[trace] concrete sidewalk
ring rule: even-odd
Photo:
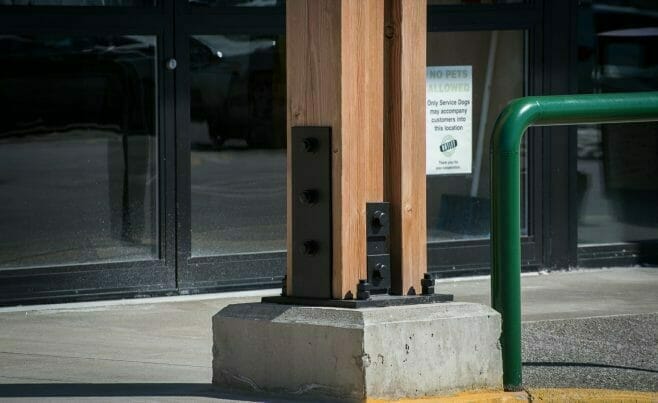
[[[0,309],[0,401],[29,399],[119,401],[166,401],[224,399],[228,401],[264,401],[257,398],[228,394],[211,387],[211,317],[224,306],[232,303],[258,301],[262,295],[277,294],[277,290],[208,296],[163,298]],[[531,387],[582,387],[658,391],[658,268],[627,268],[565,272],[523,277],[524,341],[524,384]],[[453,293],[457,301],[489,303],[489,279],[444,280],[438,284],[439,292]]]

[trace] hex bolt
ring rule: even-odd
[[[376,226],[377,227],[382,227],[387,225],[389,221],[389,217],[388,216],[385,212],[380,210],[376,210],[373,214],[372,219],[372,225]]]
[[[435,293],[435,283],[432,277],[429,273],[425,273],[423,277],[423,279],[421,279],[421,291],[423,295],[430,295]]]
[[[299,196],[299,200],[304,204],[312,205],[317,203],[319,199],[319,192],[315,189],[306,189],[301,192]]]
[[[357,287],[357,299],[360,300],[366,300],[370,299],[370,293],[369,289],[370,285],[367,281],[366,279],[360,279],[358,284]]]
[[[315,153],[317,150],[319,146],[319,142],[317,138],[313,137],[308,137],[303,139],[303,145],[304,149],[306,152]]]
[[[376,286],[378,286],[380,282],[384,279],[384,271],[386,271],[387,267],[385,264],[381,263],[377,263],[374,268],[371,275],[371,279],[372,283]]]
[[[319,244],[317,241],[313,240],[305,240],[302,246],[302,250],[303,254],[308,255],[316,255],[319,250]]]

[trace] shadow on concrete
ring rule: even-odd
[[[0,384],[0,398],[17,397],[126,397],[137,397],[141,396],[148,397],[181,396],[204,397],[236,397],[227,393],[215,388],[210,384],[192,383],[100,383],[93,384],[84,383],[26,383],[22,384]]]
[[[210,384],[202,383],[23,383],[21,384],[0,384],[0,400],[4,398],[100,398],[123,397],[127,398],[144,397],[202,398],[221,399],[239,402],[256,402],[279,403],[304,400],[288,396],[265,396],[255,393],[246,393],[227,391]]]
[[[601,368],[605,368],[625,370],[629,370],[645,372],[658,374],[658,370],[655,370],[644,368],[633,367],[593,363],[562,362],[523,362],[522,365],[532,367],[580,367]]]

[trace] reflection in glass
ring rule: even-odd
[[[0,6],[90,6],[103,7],[107,6],[122,7],[152,7],[157,6],[157,0],[0,0]]]
[[[192,256],[200,256],[285,250],[286,131],[285,116],[285,45],[282,37],[249,35],[198,35],[190,38],[191,78],[191,180]]]
[[[658,137],[658,123],[641,124],[607,125],[586,125],[578,127],[578,235],[579,244],[594,244],[658,240]],[[658,91],[658,2],[597,0],[581,3],[578,18],[578,88],[581,93],[648,91]]]
[[[187,0],[193,6],[200,6],[223,7],[283,7],[285,0]]]
[[[525,3],[527,0],[428,0],[426,4],[430,5],[481,5],[504,4],[512,4]]]
[[[4,35],[0,37],[0,102],[3,117],[0,121],[0,268],[8,268],[151,259],[158,257],[157,217],[156,132],[155,82],[156,39],[151,36],[87,36],[83,37]]]
[[[427,66],[472,66],[472,78],[472,174],[427,175],[427,225],[429,242],[488,238],[490,233],[490,215],[489,152],[489,140],[495,119],[510,100],[524,95],[525,77],[524,71],[525,61],[525,33],[521,31],[476,31],[472,32],[429,32],[427,36]],[[527,168],[526,143],[525,139],[522,145],[522,215],[523,233],[527,235]]]

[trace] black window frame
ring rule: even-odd
[[[563,197],[568,200],[568,207],[558,214],[562,233],[567,234],[569,245],[568,251],[561,266],[568,267],[597,268],[602,267],[643,265],[648,266],[658,266],[658,239],[635,242],[614,242],[599,244],[578,244],[578,183],[577,170],[578,162],[576,126],[570,126],[563,129],[567,137],[562,144],[569,149],[560,165],[566,173],[562,185],[568,188],[568,194]],[[565,93],[575,94],[579,92],[577,79],[578,65],[578,18],[580,2],[572,2],[567,6],[561,6],[564,12],[569,12],[570,19],[556,19],[555,25],[568,34],[570,38],[568,42],[568,55],[562,55],[562,61],[568,71],[565,80],[566,86]]]
[[[524,31],[526,38],[525,95],[539,95],[545,91],[541,65],[542,61],[543,41],[542,19],[543,11],[541,1],[522,4],[479,5],[438,5],[428,6],[428,32],[493,31]],[[544,201],[542,195],[543,172],[542,159],[542,129],[530,129],[534,132],[528,137],[528,235],[522,237],[522,270],[527,271],[535,271],[543,266],[543,207]],[[472,240],[438,241],[428,242],[428,271],[436,278],[480,274],[487,274],[490,269],[490,239],[477,239]]]
[[[176,12],[176,49],[179,55],[176,82],[176,131],[177,163],[178,169],[176,186],[178,213],[177,283],[179,291],[184,294],[207,292],[280,287],[285,273],[286,251],[216,255],[193,257],[191,247],[191,190],[190,139],[187,128],[190,122],[190,79],[189,38],[194,35],[220,35],[243,34],[285,35],[285,7],[266,8],[232,7],[192,7],[186,2],[181,2]]]
[[[189,140],[181,117],[189,112],[189,95],[185,89],[189,81],[188,36],[196,34],[285,34],[285,7],[259,8],[233,7],[190,7],[185,3],[172,0],[160,0],[157,6],[134,7],[60,6],[0,6],[0,34],[61,35],[155,35],[157,39],[158,131],[158,192],[159,258],[152,260],[35,267],[0,270],[0,305],[23,303],[56,302],[183,294],[230,290],[279,287],[285,270],[285,252],[258,253],[190,258],[190,191]],[[173,72],[164,67],[171,58],[178,60],[178,66]]]
[[[4,6],[0,8],[0,34],[83,36],[122,35],[154,35],[157,39],[156,61],[158,91],[163,94],[155,100],[158,109],[157,156],[158,187],[157,191],[158,257],[151,260],[32,267],[0,270],[0,305],[21,303],[62,302],[74,300],[103,299],[157,295],[172,295],[176,293],[175,258],[175,230],[174,193],[162,191],[173,182],[175,170],[173,132],[173,77],[163,68],[165,61],[173,56],[173,44],[170,25],[173,9],[171,3],[160,3],[160,7],[31,6]]]

